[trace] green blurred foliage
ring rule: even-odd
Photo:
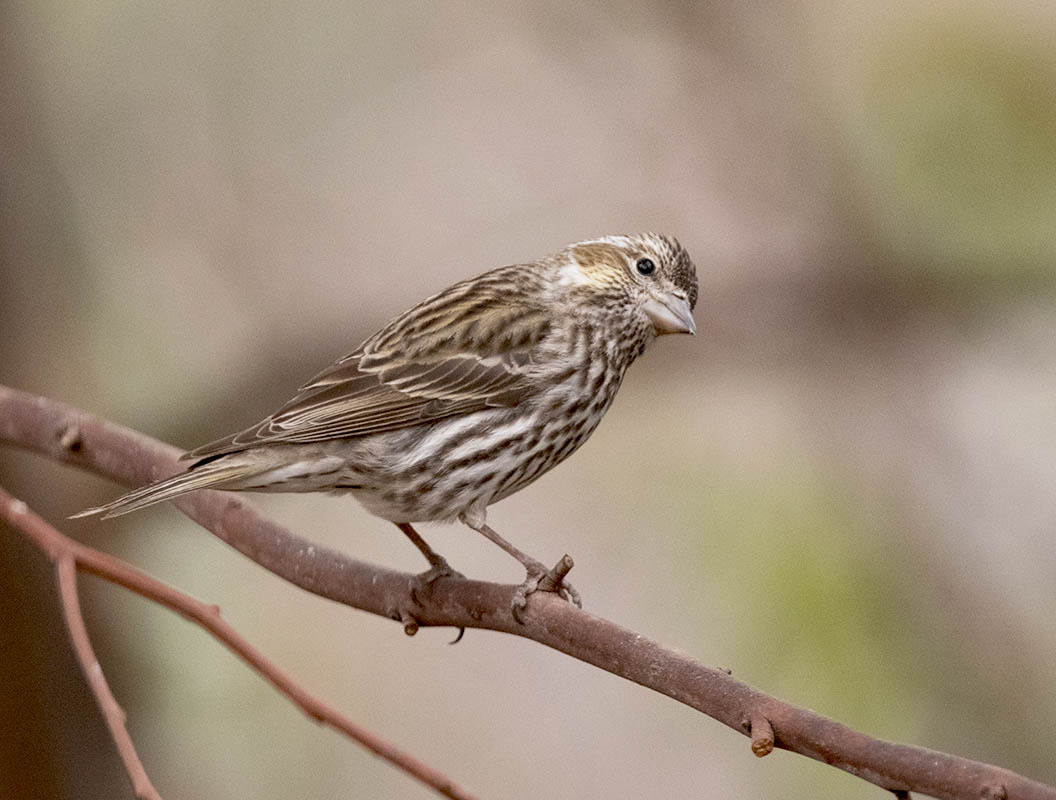
[[[939,272],[944,279],[972,278],[1051,292],[1056,282],[1056,54],[1048,38],[1014,36],[988,19],[922,16],[893,25],[866,45],[871,61],[861,85],[866,178],[875,191],[877,217],[885,238],[903,258],[890,263]]]

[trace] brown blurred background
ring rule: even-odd
[[[299,383],[406,307],[457,279],[601,234],[656,229],[680,236],[700,269],[699,336],[661,340],[632,371],[607,419],[581,454],[490,513],[496,529],[546,561],[570,551],[587,608],[663,640],[764,689],[882,737],[944,749],[1056,781],[1056,17],[1047,3],[996,3],[556,3],[98,3],[4,4],[1,49],[0,382],[61,399],[188,448],[270,413]],[[490,797],[537,798],[543,785],[559,797],[876,797],[875,787],[784,752],[758,762],[742,738],[684,707],[533,644],[473,630],[454,648],[447,630],[406,638],[397,625],[321,601],[281,582],[166,507],[114,521],[65,521],[66,515],[117,494],[119,487],[13,450],[0,451],[0,482],[68,532],[212,603],[268,654],[349,715]],[[339,737],[313,725],[202,632],[161,609],[86,577],[82,590],[90,632],[148,770],[165,798],[423,798],[431,795]],[[0,532],[0,797],[85,799],[132,797],[114,751],[68,651],[47,565],[8,530]],[[257,505],[300,532],[374,562],[417,570],[421,559],[397,531],[347,500],[279,495]],[[517,581],[513,561],[464,527],[429,527],[428,539],[467,575]]]

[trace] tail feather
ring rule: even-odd
[[[136,489],[102,506],[87,509],[71,516],[70,519],[81,518],[101,514],[103,519],[119,516],[165,501],[194,490],[205,488],[223,488],[260,472],[259,468],[245,464],[225,464],[220,463],[206,465]]]

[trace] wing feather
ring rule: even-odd
[[[306,443],[390,431],[450,416],[465,414],[491,407],[518,405],[541,388],[533,373],[533,353],[552,331],[546,310],[499,291],[502,282],[495,280],[476,284],[472,281],[457,285],[410,310],[366,341],[360,348],[329,366],[301,387],[297,395],[271,416],[244,431],[193,450],[184,457],[205,460],[265,443]]]

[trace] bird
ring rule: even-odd
[[[352,495],[371,514],[394,523],[419,549],[431,566],[418,576],[420,588],[457,572],[417,534],[415,523],[461,521],[520,561],[527,577],[513,595],[512,609],[519,613],[540,586],[580,605],[579,594],[561,577],[546,584],[547,567],[510,543],[487,524],[487,507],[524,488],[572,454],[587,440],[611,405],[629,366],[658,335],[696,333],[693,316],[698,294],[697,270],[685,249],[672,237],[655,233],[609,236],[577,242],[535,261],[497,268],[453,285],[409,309],[307,382],[277,411],[251,427],[189,451],[182,458],[191,462],[185,471],[134,490],[106,504],[73,515],[115,517],[201,489],[267,492],[323,492]]]

